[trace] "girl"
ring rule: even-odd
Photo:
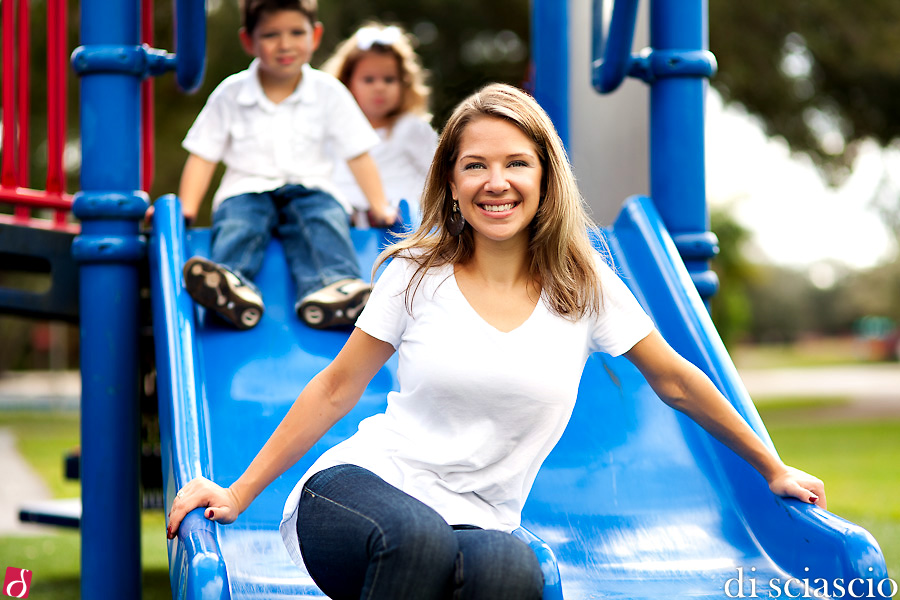
[[[346,85],[382,141],[370,151],[378,167],[388,200],[396,207],[401,199],[406,199],[414,211],[418,212],[418,202],[437,142],[437,136],[430,124],[428,109],[429,88],[424,83],[424,73],[409,36],[398,27],[369,23],[339,45],[335,53],[322,67]],[[338,162],[333,178],[345,197],[355,208],[353,222],[359,228],[369,228],[368,207],[365,197],[350,172]]]
[[[245,473],[226,490],[200,477],[179,490],[168,519],[171,537],[188,511],[203,506],[208,519],[231,523],[265,487],[301,457],[358,400],[367,383],[396,350],[401,390],[389,394],[386,412],[363,421],[355,435],[324,453],[297,485],[285,504],[281,532],[293,560],[304,561],[313,580],[332,598],[443,599],[451,597],[519,600],[542,597],[541,571],[533,551],[509,533],[518,527],[522,508],[539,468],[569,421],[584,363],[593,351],[623,354],[639,368],[662,401],[689,415],[754,466],[766,478],[773,493],[825,506],[824,486],[820,480],[783,464],[762,442],[703,373],[680,356],[661,337],[628,289],[590,244],[588,219],[560,140],[546,114],[529,95],[507,85],[491,85],[464,101],[454,112],[442,134],[422,199],[424,219],[416,232],[384,251],[381,260],[391,258],[353,332],[336,359],[310,382]]]

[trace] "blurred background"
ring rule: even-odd
[[[784,459],[818,475],[828,483],[831,510],[870,529],[883,547],[893,577],[900,572],[900,496],[896,465],[900,460],[900,288],[900,102],[900,2],[873,0],[852,5],[834,0],[794,2],[709,0],[709,43],[720,67],[710,83],[707,101],[707,187],[712,229],[719,237],[721,252],[712,263],[722,285],[711,306],[713,318]],[[498,80],[529,88],[529,0],[357,0],[353,2],[320,1],[325,36],[312,64],[321,64],[336,45],[370,17],[401,25],[414,34],[432,89],[433,123],[438,130],[456,102],[484,83]],[[46,480],[58,478],[61,452],[77,442],[78,353],[78,326],[0,317],[0,429],[10,429],[26,459]],[[175,191],[186,154],[179,143],[211,91],[221,80],[250,63],[237,41],[239,17],[235,0],[208,0],[208,62],[203,86],[191,96],[178,92],[171,74],[156,79],[156,168],[150,198]],[[44,181],[46,125],[44,0],[32,0],[32,182]],[[0,557],[77,555],[77,543],[69,553],[65,538],[36,535],[29,550],[0,529]],[[69,73],[69,130],[65,158],[69,192],[79,189],[78,79]],[[164,537],[153,535],[143,552],[152,569],[146,580],[166,587]],[[171,3],[156,4],[155,46],[173,48]],[[7,259],[0,267],[0,284],[38,290],[47,281],[18,271]],[[614,96],[597,100],[598,120],[622,117]],[[35,417],[29,412],[41,397],[58,409],[53,417]],[[79,25],[76,6],[70,7],[69,50],[77,46]],[[49,484],[42,494],[77,495],[77,484]],[[593,176],[574,149],[575,172],[583,183]],[[151,526],[163,531],[161,516],[150,516]],[[208,224],[209,197],[198,224]],[[643,84],[631,82],[632,93],[645,94]],[[645,119],[645,104],[638,103],[638,119]],[[600,220],[610,220],[608,212],[594,210]],[[612,201],[617,205],[626,198],[616,192]],[[640,184],[628,193],[646,193]]]

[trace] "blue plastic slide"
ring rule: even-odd
[[[810,505],[774,497],[754,470],[689,420],[661,403],[629,361],[597,354],[587,362],[571,424],[539,474],[525,509],[522,534],[539,552],[546,577],[546,599],[618,598],[643,599],[753,597],[802,597],[804,581],[837,597],[890,590],[884,559],[872,535],[857,526]],[[181,267],[188,256],[208,253],[209,231],[184,231],[178,200],[168,196],[156,203],[150,254],[165,493],[169,503],[177,488],[199,474],[227,486],[240,475],[283,416],[307,381],[337,354],[348,331],[315,331],[301,324],[293,310],[293,288],[278,242],[272,242],[258,280],[266,302],[266,313],[257,328],[241,332],[228,328],[196,307],[182,287]],[[290,562],[277,530],[284,500],[298,478],[322,451],[351,435],[362,418],[383,409],[386,393],[397,386],[394,358],[374,378],[355,409],[340,422],[299,463],[271,485],[235,523],[224,527],[206,520],[199,510],[188,516],[168,550],[174,598],[272,599],[322,596],[308,576]],[[632,197],[607,235],[619,271],[664,335],[680,353],[706,371],[764,440],[771,442],[650,199]],[[383,230],[354,231],[354,241],[366,274],[387,238]]]

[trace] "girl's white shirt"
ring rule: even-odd
[[[426,177],[437,145],[438,136],[429,123],[420,116],[408,113],[400,116],[392,126],[374,129],[382,141],[369,151],[377,166],[386,197],[391,205],[396,207],[402,199],[408,200],[412,210],[417,212]],[[359,217],[354,219],[354,224],[360,228],[369,228],[365,213],[370,206],[345,161],[336,161],[333,177],[341,198],[356,210]]]
[[[511,332],[501,332],[482,319],[459,290],[451,264],[428,271],[413,299],[411,315],[406,306],[406,287],[417,267],[411,259],[395,258],[385,269],[356,325],[366,333],[395,347],[399,354],[397,375],[399,390],[388,393],[386,412],[362,420],[355,435],[325,452],[301,478],[286,501],[280,530],[290,556],[298,565],[303,566],[296,530],[297,510],[305,481],[316,472],[344,463],[362,466],[436,510],[450,524],[465,524],[511,532],[520,525],[521,510],[542,463],[562,435],[574,407],[582,371],[590,353],[600,351],[615,356],[624,353],[649,334],[654,326],[629,290],[598,254],[603,300],[600,314],[571,321],[550,312],[543,297],[527,320]]]

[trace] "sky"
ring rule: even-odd
[[[872,205],[875,189],[887,165],[900,160],[900,151],[884,152],[873,143],[865,145],[854,166],[853,172],[840,188],[831,188],[820,178],[810,160],[804,156],[792,156],[784,139],[767,139],[757,119],[736,105],[724,107],[719,95],[711,88],[707,96],[707,195],[711,206],[728,208],[736,220],[751,232],[754,251],[763,254],[756,258],[782,265],[810,269],[811,274],[817,273],[827,284],[829,263],[837,262],[852,268],[867,268],[895,257],[897,250],[888,229]]]

